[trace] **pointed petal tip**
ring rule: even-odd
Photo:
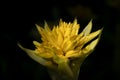
[[[89,21],[92,22],[94,20],[92,19]]]
[[[100,37],[104,28],[103,26],[102,28],[98,30],[99,32],[98,31],[99,37]]]
[[[85,47],[83,51],[85,54],[89,54],[94,50],[98,43],[100,39],[103,28],[102,28],[97,31],[96,32],[97,35],[96,36],[98,35],[98,37]]]
[[[37,24],[35,24],[36,27],[39,31],[39,27],[41,27]]]
[[[37,27],[40,25],[36,24],[34,25]]]
[[[18,47],[20,47],[23,51],[24,49],[20,43],[17,43]]]
[[[37,41],[33,41],[33,44],[36,46],[41,46],[41,44]]]
[[[44,27],[47,26],[48,26],[48,24],[46,20],[44,20]]]
[[[24,48],[20,43],[16,44],[24,51],[27,53],[28,53],[30,49]],[[32,51],[32,50],[31,49],[31,51]]]
[[[76,19],[75,17],[74,22],[77,22],[77,18]]]
[[[92,19],[91,19],[87,26],[86,26],[82,32],[83,32],[85,36],[90,34],[90,33],[92,29]]]
[[[104,27],[102,27],[101,29],[101,33],[103,31]]]
[[[100,30],[98,38],[93,41],[92,41],[90,45],[91,49],[94,49],[98,43],[100,39],[102,32],[103,28],[101,29]]]
[[[92,50],[95,48],[99,41],[99,38],[95,39],[95,40],[91,42],[90,47],[91,51]]]
[[[63,22],[62,18],[61,17],[59,21],[62,22]]]
[[[94,51],[95,48],[99,41],[99,38],[96,39],[89,44],[83,49],[83,53],[87,55],[88,55],[93,51]]]
[[[24,51],[28,54],[28,56],[40,64],[45,65],[43,66],[47,66],[46,63],[47,61],[41,57],[36,55],[34,50],[32,50],[22,47],[22,46],[19,42],[17,45]]]

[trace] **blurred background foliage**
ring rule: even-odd
[[[87,24],[90,20],[91,19],[93,19],[93,27],[92,31],[94,31],[104,27],[103,33],[102,34],[101,39],[94,52],[86,59],[81,67],[79,78],[81,80],[120,80],[120,36],[119,38],[120,32],[120,0],[54,0],[56,1],[50,0],[51,1],[45,0],[40,0],[39,2],[33,1],[10,1],[2,2],[0,18],[1,19],[0,30],[0,80],[24,80],[22,79],[31,80],[50,80],[50,78],[45,67],[32,60],[29,56],[16,45],[18,41],[19,42],[25,47],[32,49],[34,49],[32,42],[34,40],[40,41],[40,36],[37,31],[35,25],[36,24],[43,26],[44,22],[46,20],[51,27],[53,24],[57,25],[59,21],[60,17],[62,20],[67,22],[71,22],[76,18],[78,19],[78,23],[79,23],[81,27],[81,31]]]

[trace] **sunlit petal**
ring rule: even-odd
[[[92,26],[92,19],[84,29],[83,32],[85,36],[89,34],[91,32]]]

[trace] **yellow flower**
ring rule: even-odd
[[[98,30],[94,32],[90,33],[92,28],[92,19],[80,34],[79,32],[80,26],[81,25],[77,24],[77,19],[75,19],[73,23],[67,23],[60,20],[59,25],[53,27],[53,29],[50,29],[46,22],[45,23],[44,28],[43,28],[38,25],[36,25],[37,28],[41,36],[41,38],[42,42],[40,43],[36,41],[33,41],[33,43],[35,46],[36,47],[35,50],[31,50],[23,47],[19,44],[18,44],[21,49],[28,53],[29,56],[36,61],[45,66],[52,69],[59,70],[62,72],[71,76],[75,76],[73,75],[78,73],[74,72],[74,69],[71,69],[73,64],[73,66],[75,65],[76,67],[76,63],[71,62],[77,59],[80,59],[80,61],[78,65],[83,62],[83,61],[94,49],[98,42],[99,41],[102,29]]]

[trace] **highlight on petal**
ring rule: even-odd
[[[82,32],[83,32],[85,36],[89,34],[91,32],[92,26],[92,19],[84,29]]]
[[[96,37],[101,34],[102,30],[101,28],[100,30],[98,30],[94,32],[93,32],[87,36],[86,37],[85,43],[89,42],[90,41]]]
[[[99,41],[102,33],[103,27],[100,31],[98,38],[91,42],[90,45],[90,49],[93,50],[95,48]]]
[[[97,37],[95,36],[99,34],[98,38],[94,40],[86,46],[83,50],[83,54],[87,54],[88,55],[89,54],[94,50],[100,39],[101,33],[103,29],[103,28],[99,30],[94,33],[93,34],[94,37]],[[91,37],[90,40],[92,39]],[[92,33],[91,32],[91,34],[92,34]],[[95,33],[96,33],[96,34],[95,35]],[[87,39],[87,41],[88,41],[88,40]]]

